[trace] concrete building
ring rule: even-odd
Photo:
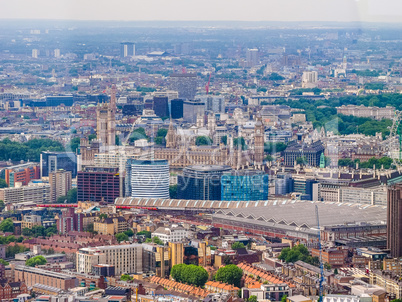
[[[184,248],[183,243],[179,242],[169,242],[170,252],[170,256],[171,264],[172,268],[174,265],[183,263],[184,255]]]
[[[76,254],[76,266],[78,272],[91,272],[93,264],[103,264],[114,265],[116,275],[120,275],[124,273],[130,274],[135,273],[142,272],[142,244],[130,244],[128,245],[102,246],[91,248],[81,248]],[[99,255],[104,253],[105,258]],[[96,263],[97,261],[101,262]]]
[[[120,57],[122,58],[131,57],[135,57],[135,44],[131,42],[124,42],[120,44]]]
[[[205,103],[201,101],[197,101],[187,100],[183,102],[183,120],[186,122],[190,123],[195,124],[197,120],[197,117],[201,115],[203,116],[205,111]]]
[[[20,186],[8,188],[4,188],[0,189],[0,200],[2,200],[6,203],[20,203],[24,202],[41,203],[50,203],[50,185],[41,183],[36,184],[32,184],[32,183],[26,186]]]
[[[259,62],[259,50],[255,48],[251,49],[247,49],[246,54],[246,61],[247,67],[252,67],[258,64]]]
[[[49,182],[50,188],[51,202],[54,203],[56,202],[58,197],[62,196],[66,196],[68,191],[71,190],[72,186],[72,175],[71,171],[66,171],[61,169],[56,171],[52,172],[49,173]]]
[[[321,141],[317,141],[310,144],[307,144],[299,142],[294,141],[290,142],[284,152],[284,162],[286,166],[294,166],[298,158],[305,158],[306,164],[311,166],[316,167],[320,166],[320,159],[321,153],[323,153],[325,149]]]
[[[37,215],[24,215],[21,224],[21,229],[27,228],[30,229],[35,226],[41,226],[42,224],[41,220],[41,216]]]
[[[165,244],[169,242],[180,242],[180,241],[188,236],[188,232],[184,227],[175,225],[169,228],[165,227],[161,227],[157,228],[153,233],[152,231],[152,238],[157,237],[162,240]]]

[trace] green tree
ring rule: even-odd
[[[208,279],[208,273],[203,267],[194,265],[192,264],[188,265],[184,264],[173,265],[171,272],[171,275],[174,280],[178,282],[186,283],[192,285],[198,286],[199,287],[203,287]]]
[[[129,238],[127,234],[123,233],[119,233],[115,235],[116,238],[118,242],[127,241],[129,240]]]
[[[164,245],[164,242],[158,237],[156,236],[152,238],[152,241],[157,244],[160,245]]]
[[[124,235],[125,233],[128,237],[132,237],[134,234],[134,233],[132,229],[127,229],[129,230],[124,231]]]
[[[337,275],[338,273],[338,269],[336,267],[334,270],[334,274]],[[402,301],[401,300],[401,302],[402,302]]]
[[[9,232],[13,233],[14,231],[14,226],[13,222],[11,218],[8,218],[4,220],[0,223],[0,231],[5,232]]]
[[[26,261],[25,265],[27,266],[34,267],[37,265],[43,265],[47,263],[47,260],[42,256],[36,256],[27,260]]]
[[[231,247],[232,249],[236,249],[245,248],[245,245],[241,242],[234,242]]]
[[[286,302],[287,300],[287,295],[285,295],[281,298],[281,302]]]
[[[5,208],[5,204],[3,200],[0,200],[0,211],[1,211]]]
[[[132,133],[130,137],[130,141],[133,142],[140,139],[149,139],[145,132],[145,129],[141,127],[136,129],[132,132]]]
[[[242,150],[245,150],[246,148],[245,139],[242,137],[237,137],[239,138],[235,138],[233,141],[234,148],[239,149],[241,147]]]
[[[222,136],[221,139],[221,143],[224,143],[222,144],[227,145],[227,136],[225,135],[226,136]]]
[[[99,215],[99,218],[100,220],[108,218],[108,215],[104,213],[103,213]]]
[[[212,145],[212,139],[210,137],[206,136],[198,136],[197,138],[196,136],[196,140],[195,144],[198,146],[205,145]]]
[[[175,185],[170,185],[169,188],[169,195],[171,199],[175,199],[177,198],[177,194],[178,186],[177,184]]]
[[[6,266],[9,265],[9,262],[5,261],[4,259],[0,259],[0,263]]]
[[[121,281],[129,281],[133,280],[133,277],[129,276],[131,275],[126,274],[122,274],[120,278]]]
[[[257,302],[258,300],[257,301],[257,296],[253,295],[252,295],[248,298],[248,302]]]
[[[232,284],[235,286],[240,287],[240,282],[243,274],[241,269],[237,266],[233,264],[230,264],[220,268],[217,272],[215,276],[215,280],[223,282],[225,283]]]
[[[148,231],[143,230],[145,231],[141,231],[137,233],[137,236],[139,236],[143,235],[147,238],[151,238],[151,233],[152,232]]]
[[[164,137],[162,138],[166,137],[168,130],[169,129],[164,128],[160,128],[159,130],[158,128],[157,135],[155,136],[160,137]]]
[[[27,236],[28,237],[33,236],[33,233],[31,229],[27,228],[23,228],[22,230],[22,234],[23,236]]]
[[[70,203],[77,203],[78,189],[76,188],[74,188],[70,190],[67,193],[67,202]]]
[[[7,188],[8,186],[8,185],[4,179],[0,178],[0,188]]]
[[[296,160],[296,164],[300,165],[304,165],[307,164],[307,160],[305,156],[301,156],[303,157],[298,157]]]

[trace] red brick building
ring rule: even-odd
[[[23,294],[28,294],[28,289],[24,281],[9,282],[5,280],[1,280],[0,283],[0,298],[2,301],[5,300],[11,300],[17,297],[18,295]]]
[[[327,263],[331,265],[331,267],[336,268],[337,268],[341,267],[345,265],[345,258],[347,257],[348,251],[347,249],[335,248],[330,248],[332,249],[327,249],[322,251],[322,259],[323,263]],[[319,257],[319,250],[313,248],[312,251],[312,256],[315,257]]]
[[[31,163],[25,163],[27,164],[23,164],[10,167],[6,169],[5,170],[5,180],[9,186],[10,187],[15,187],[15,183],[17,182],[21,182],[24,186],[28,184],[31,180],[36,179],[40,179],[40,168],[38,165]]]

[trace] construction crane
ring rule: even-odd
[[[323,300],[323,291],[324,273],[322,257],[322,249],[320,232],[319,217],[318,207],[319,206],[315,205],[315,210],[318,233],[319,254],[319,265],[320,269],[319,282],[319,297],[318,302],[322,302]]]
[[[210,81],[211,77],[211,72],[209,75],[209,79],[207,85],[205,86],[206,92],[207,96],[209,92]]]

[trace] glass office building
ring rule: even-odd
[[[250,170],[251,171],[245,170],[243,171],[233,171],[230,173],[226,173],[222,175],[221,184],[221,196],[223,201],[243,201],[268,200],[268,174],[266,174],[262,171]]]

